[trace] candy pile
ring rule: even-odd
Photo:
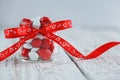
[[[49,39],[45,37],[40,34],[39,34],[32,39],[26,41],[22,48],[21,55],[23,58],[23,59],[28,60],[30,59],[30,54],[36,55],[37,54],[38,55],[40,59],[45,60],[49,60],[50,59],[54,49],[54,45],[53,41],[52,41]],[[20,24],[20,27],[29,26],[30,27],[34,27],[33,24],[33,22],[31,20],[24,18]],[[47,17],[44,17],[40,19],[40,23],[42,25],[38,27],[40,28],[44,27],[52,23]]]

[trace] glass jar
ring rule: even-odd
[[[57,44],[53,42],[53,41],[46,37],[41,35],[42,34],[37,34],[35,37],[29,40],[28,40],[23,44],[21,52],[21,60],[27,62],[39,61],[44,62],[51,61],[55,59],[56,58],[52,56],[55,56],[53,55],[57,53]],[[44,18],[39,18],[39,19],[41,20],[38,20],[38,17],[37,19],[34,19],[34,21],[36,20],[40,22],[39,23],[40,23],[40,25],[39,27],[38,22],[35,22],[30,21],[32,20],[26,19],[24,18],[20,24],[20,28],[21,27],[28,25],[31,27],[37,28],[37,29],[47,26],[47,25],[53,23],[46,17],[42,17]],[[34,24],[35,23],[36,23],[38,24]]]

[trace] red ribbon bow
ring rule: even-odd
[[[46,26],[39,29],[34,28],[29,26],[24,26],[17,28],[11,28],[4,30],[5,36],[7,38],[15,38],[22,37],[18,42],[6,49],[1,52],[0,53],[0,61],[1,61],[7,58],[17,51],[25,42],[25,41],[30,39],[34,37],[38,34],[40,34],[46,37],[47,37],[57,43],[70,54],[75,57],[84,59],[88,59],[95,58],[102,54],[106,51],[112,47],[117,45],[120,44],[120,42],[110,42],[103,45],[99,47],[90,53],[86,56],[85,56],[73,47],[72,45],[62,38],[54,34],[53,32],[59,31],[65,29],[70,28],[72,27],[72,23],[71,20],[63,20],[61,21],[57,21],[59,22],[52,23]]]

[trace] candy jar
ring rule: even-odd
[[[42,61],[44,62],[53,60],[52,57],[52,56],[56,51],[55,49],[56,45],[53,41],[46,37],[41,35],[39,32],[34,38],[28,40],[23,44],[21,52],[22,61]],[[40,21],[40,24],[37,28],[39,27],[39,29],[43,27],[45,27],[52,23],[50,19],[49,21],[49,18],[45,17],[41,18],[40,17],[39,23]],[[31,20],[24,18],[23,19],[21,23],[20,22],[20,27],[28,26],[29,27],[33,27],[36,28],[36,26],[34,27],[33,22]]]

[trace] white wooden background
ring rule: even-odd
[[[58,58],[54,61],[45,63],[36,62],[30,63],[24,63],[19,61],[19,56],[20,50],[15,54],[4,61],[2,62],[0,62],[0,80],[120,80],[120,47],[119,45],[109,50],[99,57],[98,58],[86,60],[78,59],[71,57],[64,52],[64,50],[60,47],[58,47],[58,53],[56,54],[56,58]],[[110,41],[120,41],[120,36],[119,31],[109,30],[89,30],[73,29],[69,29],[71,30],[67,30],[59,32],[58,35],[59,35],[64,38],[72,44],[80,51],[85,55],[86,55],[93,50],[104,43]],[[1,51],[9,46],[14,43],[18,39],[5,39],[2,30],[6,28],[5,27],[1,27],[0,30],[1,31],[0,38],[0,51]]]

